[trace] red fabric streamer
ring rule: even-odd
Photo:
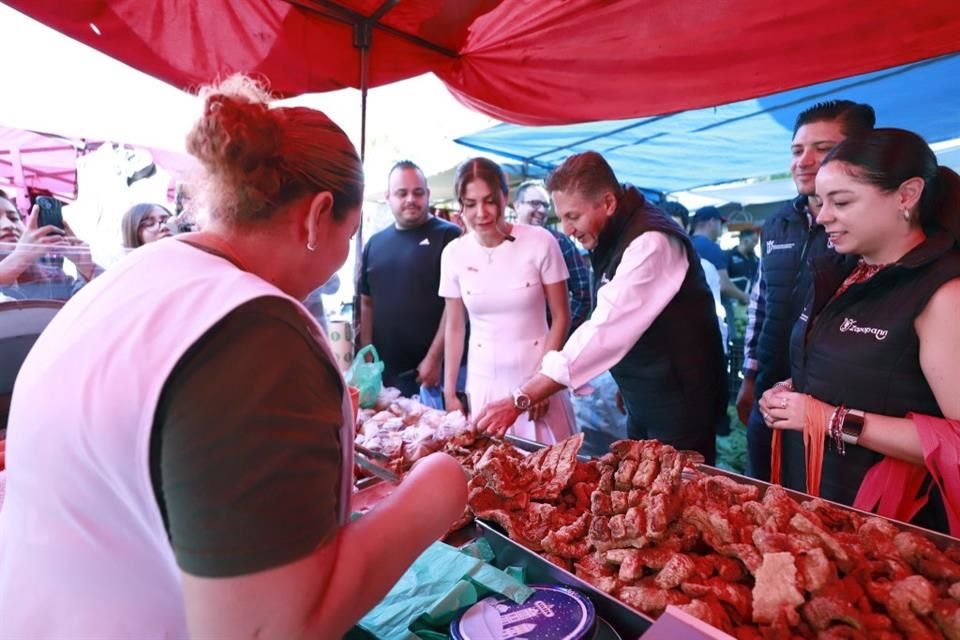
[[[929,472],[939,489],[947,512],[950,535],[960,536],[960,420],[943,419],[921,414],[910,413],[907,417],[913,420],[920,438],[925,466],[916,465],[887,456],[869,470],[862,483],[853,504],[855,508],[876,513],[881,516],[909,522],[928,501],[930,489],[921,494],[921,488]]]
[[[827,428],[830,418],[830,406],[809,396],[805,396],[805,421],[803,433],[806,467],[806,494],[819,497]],[[782,452],[782,430],[775,428],[772,437],[771,462],[771,483],[781,484]]]

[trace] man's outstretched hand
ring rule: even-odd
[[[487,404],[476,417],[475,422],[477,430],[494,437],[502,437],[513,424],[521,413],[516,407],[512,398],[505,398]]]

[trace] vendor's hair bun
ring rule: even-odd
[[[201,162],[207,173],[206,189],[212,216],[242,220],[266,220],[278,209],[304,196],[329,190],[334,195],[335,213],[343,214],[347,208],[358,205],[362,198],[362,168],[355,150],[343,131],[321,112],[303,108],[270,108],[270,94],[263,86],[244,76],[236,75],[201,92],[204,102],[204,112],[187,138],[187,150]]]

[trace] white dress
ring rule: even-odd
[[[558,242],[547,230],[534,226],[513,224],[514,242],[505,241],[493,249],[483,247],[472,233],[452,241],[443,251],[439,295],[446,298],[462,298],[469,317],[470,327],[466,389],[471,411],[476,416],[488,402],[503,399],[538,372],[548,331],[544,285],[566,281],[569,276]],[[521,415],[510,429],[511,434],[545,443],[554,443],[572,434],[574,430],[574,415],[568,391],[564,390],[551,397],[548,412],[534,424],[526,414]]]

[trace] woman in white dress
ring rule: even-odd
[[[543,353],[561,348],[569,328],[569,307],[566,284],[569,275],[557,241],[547,230],[532,226],[508,223],[503,219],[509,188],[499,165],[482,157],[466,161],[458,170],[455,189],[469,233],[447,245],[442,255],[439,294],[446,299],[445,365],[445,401],[447,410],[464,409],[455,393],[457,369],[461,359],[468,316],[470,325],[466,389],[471,412],[479,412],[488,402],[510,395],[518,386],[538,371]],[[550,444],[573,434],[574,416],[568,392],[556,394],[519,417],[510,430],[514,435]],[[546,310],[549,306],[552,322],[548,328]]]

